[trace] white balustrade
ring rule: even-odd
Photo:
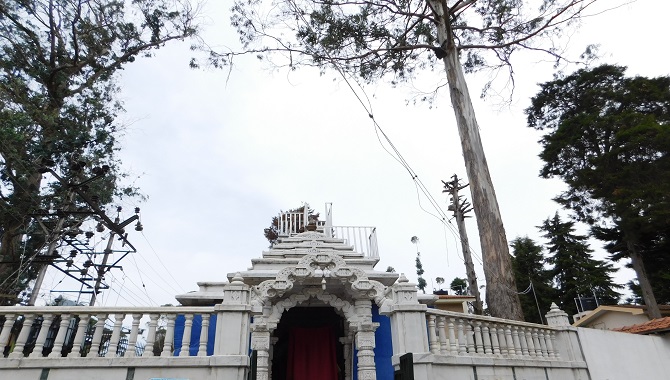
[[[432,309],[428,309],[426,313],[430,351],[434,354],[461,356],[476,356],[510,358],[519,358],[539,360],[557,360],[561,358],[555,350],[556,328],[548,326],[481,316],[469,315]]]
[[[192,356],[189,349],[192,344],[198,347],[197,356],[206,356],[210,318],[214,311],[214,307],[161,307],[139,308],[85,307],[0,307],[0,360],[5,358],[3,354],[10,342],[14,342],[8,357],[13,358],[41,358],[45,355],[51,358],[65,357],[69,359],[84,357],[133,357],[172,356]],[[192,336],[196,327],[195,318],[202,320],[200,336]],[[177,324],[182,328],[176,329]],[[176,322],[180,315],[180,322]]]

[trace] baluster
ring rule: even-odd
[[[441,315],[438,319],[438,330],[440,345],[440,353],[443,354],[447,354],[448,352],[448,341],[447,334],[445,326],[446,321],[446,317],[442,316]]]
[[[490,328],[491,341],[492,345],[492,353],[495,354],[500,354],[500,349],[498,336],[498,332],[495,324],[492,324]]]
[[[429,343],[430,351],[434,354],[440,354],[440,344],[437,337],[436,326],[435,319],[436,319],[435,315],[429,315],[428,319],[429,339]]]
[[[479,355],[484,353],[484,349],[482,341],[482,335],[481,326],[482,322],[477,321],[475,322],[474,323],[474,332],[476,347],[476,351]]]
[[[154,351],[154,347],[157,327],[159,315],[157,314],[150,314],[150,319],[148,327],[148,331],[147,340],[144,352],[143,352],[142,356],[155,356]]]
[[[515,356],[522,356],[523,354],[519,337],[519,328],[518,326],[514,326],[513,325],[511,335],[512,333],[512,338]]]
[[[185,314],[185,322],[181,345],[180,348],[179,356],[190,356],[190,345],[192,325],[193,314]],[[184,343],[186,343],[186,349],[184,349]]]
[[[118,345],[120,340],[122,324],[126,314],[115,314],[114,316],[115,320],[112,334],[110,339],[110,343],[106,354],[110,357],[116,357],[117,353]]]
[[[499,324],[497,328],[498,337],[500,350],[500,354],[504,355],[508,355],[508,351],[507,344],[505,338],[505,325]]]
[[[455,318],[451,317],[453,318],[449,318],[448,326],[448,330],[450,347],[450,353],[455,356],[458,352],[458,348],[456,338],[454,323],[455,322]]]
[[[556,333],[555,331],[551,331],[551,334],[549,342],[551,343],[551,345],[553,353],[553,357],[556,359],[560,359],[560,354],[558,350],[555,345]]]
[[[532,328],[528,328],[526,332],[525,333],[528,346],[529,355],[532,357],[536,357],[535,344],[533,337]]]
[[[84,340],[88,326],[88,324],[90,317],[88,314],[79,314],[79,322],[78,326],[73,342],[73,346],[69,356],[72,357],[81,357],[81,345]]]
[[[16,314],[6,314],[5,317],[5,321],[3,325],[2,329],[0,333],[0,358],[2,358],[5,349],[8,343],[12,327],[16,319]]]
[[[484,350],[484,354],[488,354],[487,355],[492,353],[491,348],[491,341],[489,333],[489,325],[487,322],[483,322],[482,324],[481,333],[482,331]]]
[[[202,325],[200,337],[200,341],[198,353],[198,356],[207,356],[207,351],[208,335],[210,315],[208,314],[202,314]]]
[[[538,337],[540,345],[542,356],[543,357],[549,357],[549,356],[546,343],[545,336],[543,329],[539,329],[538,333]]]
[[[54,317],[54,314],[44,314],[42,323],[39,329],[39,332],[36,340],[35,345],[32,351],[28,356],[32,358],[39,357],[43,357],[43,348]]]
[[[520,355],[525,356],[530,356],[530,352],[529,352],[527,339],[526,334],[525,327],[519,327],[519,338],[521,346],[522,354]]]
[[[471,322],[466,320],[466,324],[467,323],[465,327],[467,336],[466,335],[467,345],[467,352],[470,354],[475,354],[476,352],[475,348],[474,335],[474,331]]]
[[[532,332],[532,336],[533,342],[535,349],[535,356],[538,357],[542,357],[542,353],[538,337],[538,329],[533,327]]]
[[[139,328],[140,320],[143,314],[139,314],[135,313],[137,314],[132,314],[133,321],[132,322],[130,334],[128,342],[128,347],[126,351],[124,356],[129,357],[134,357],[138,355],[136,355],[137,345],[137,339],[139,332]]]
[[[30,315],[24,316],[24,320],[18,337],[16,343],[12,352],[9,356],[11,358],[20,358],[24,357],[23,351],[31,329],[32,329],[32,325],[36,315],[32,314],[28,314]]]
[[[167,324],[166,329],[165,340],[163,350],[161,353],[161,356],[170,356],[172,352],[174,334],[174,330],[176,314],[167,314]]]
[[[57,358],[62,357],[62,351],[66,334],[70,325],[71,317],[70,313],[61,315],[61,319],[59,327],[54,343],[52,350],[48,357]]]
[[[87,357],[95,357],[99,356],[100,347],[107,317],[107,314],[98,314],[97,317],[98,319],[96,323],[91,346],[89,353],[88,352]]]
[[[465,354],[467,349],[467,345],[465,335],[465,322],[463,319],[459,318],[457,321],[458,343],[459,348],[458,349],[458,353],[459,355],[463,355]]]
[[[516,356],[515,351],[516,348],[513,340],[512,333],[512,329],[510,325],[505,325],[505,329],[504,331],[507,350],[508,355],[512,356]]]

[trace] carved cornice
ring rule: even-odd
[[[366,273],[359,268],[348,266],[344,259],[336,253],[320,251],[316,248],[310,248],[295,266],[288,266],[279,271],[275,279],[267,280],[254,287],[252,291],[252,303],[256,312],[260,311],[263,305],[268,305],[268,301],[282,297],[293,289],[295,282],[302,283],[307,279],[322,277],[340,280],[352,297],[356,299],[372,299],[380,307],[389,300],[385,297],[386,287],[378,281],[369,279]],[[317,270],[321,270],[321,274],[316,274]]]

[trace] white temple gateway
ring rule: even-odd
[[[328,209],[325,221],[311,227],[306,214],[286,213],[279,216],[279,241],[258,259],[253,259],[250,270],[228,274],[228,282],[202,282],[198,291],[176,296],[181,307],[0,307],[0,379],[36,380],[95,379],[249,380],[355,380],[538,379],[542,380],[660,378],[668,373],[666,353],[657,350],[658,342],[634,340],[653,338],[636,336],[625,343],[637,347],[632,364],[641,376],[629,377],[619,367],[623,364],[610,360],[624,334],[594,336],[591,331],[569,326],[567,315],[554,306],[547,316],[548,325],[540,325],[442,310],[434,307],[437,297],[419,298],[416,287],[403,276],[374,270],[379,258],[374,227],[334,227]]]

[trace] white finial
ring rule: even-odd
[[[243,283],[243,277],[242,277],[240,272],[236,272],[233,278],[231,283]]]
[[[399,282],[397,283],[408,283],[409,281],[404,274],[405,273],[401,273],[397,281]]]

